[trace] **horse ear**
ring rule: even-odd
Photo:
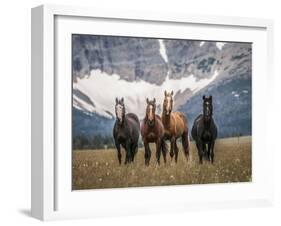
[[[203,95],[202,99],[205,100],[205,95]]]
[[[212,95],[210,95],[209,99],[212,101]]]
[[[167,93],[165,89],[164,94],[166,97],[167,95]]]
[[[116,104],[118,104],[118,100],[117,96],[115,100]]]
[[[155,105],[156,102],[156,99],[154,97],[153,101]]]
[[[149,104],[149,99],[147,97],[146,100],[147,104]]]
[[[124,98],[122,96],[121,101],[123,104],[124,102]]]
[[[171,92],[171,96],[173,96],[173,89]]]

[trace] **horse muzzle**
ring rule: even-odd
[[[171,114],[171,110],[167,110],[166,112],[166,116],[169,116]]]

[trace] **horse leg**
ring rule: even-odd
[[[115,145],[117,150],[117,154],[119,163],[120,166],[121,164],[121,154],[120,143],[117,141],[115,141]]]
[[[136,144],[132,144],[132,162],[134,162],[134,158],[137,152],[137,150],[138,146]]]
[[[156,143],[156,157],[158,165],[160,165],[160,161],[161,151],[161,139],[158,139]]]
[[[164,139],[161,139],[161,149],[164,161],[164,163],[166,163],[166,159],[167,149],[166,144]]]
[[[208,154],[207,150],[208,148],[208,144],[202,143],[203,149],[203,155],[204,159],[208,160]]]
[[[176,138],[174,141],[174,146],[175,160],[176,164],[178,159],[178,155],[179,149],[178,148]]]
[[[211,146],[210,149],[210,154],[212,165],[214,162],[214,149],[215,141],[212,141],[210,145]]]
[[[150,161],[151,153],[150,146],[149,148],[149,143],[148,142],[144,142],[145,152],[145,165],[148,166]]]
[[[196,144],[198,151],[199,159],[199,163],[202,164],[203,162],[203,153],[204,155],[203,150],[202,142],[201,141],[197,141]]]
[[[131,161],[131,153],[132,155],[131,151],[132,153],[131,148],[131,144],[130,140],[127,140],[125,146],[126,151],[126,155],[125,164],[132,162]]]
[[[211,154],[211,142],[207,144],[207,160],[210,161],[211,159],[210,152]]]
[[[187,161],[188,161],[189,157],[189,144],[190,146],[189,142],[189,138],[188,131],[187,131],[183,133],[182,138],[182,145],[184,153],[185,156]]]
[[[170,155],[171,159],[173,159],[174,153],[174,138],[171,138],[170,141]]]

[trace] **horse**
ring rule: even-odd
[[[199,163],[202,164],[203,162],[203,156],[209,161],[214,162],[214,149],[215,141],[217,137],[217,128],[212,116],[213,114],[212,96],[207,97],[206,98],[204,94],[203,99],[203,114],[200,114],[194,121],[194,123],[192,129],[192,136],[196,144],[198,151],[199,159]]]
[[[138,118],[135,114],[131,113],[126,113],[125,105],[124,102],[124,98],[121,98],[119,101],[117,97],[116,99],[116,103],[115,107],[116,119],[113,129],[113,135],[117,152],[118,159],[119,163],[120,166],[121,164],[121,146],[125,149],[126,153],[126,156],[124,164],[130,163],[133,162],[138,149],[138,143],[140,131],[140,123]]]
[[[151,102],[147,97],[146,102],[147,100],[146,114],[141,126],[141,131],[142,139],[144,144],[145,152],[145,165],[148,166],[150,161],[151,155],[151,150],[149,146],[149,143],[155,143],[156,145],[156,157],[158,165],[160,165],[160,161],[161,151],[162,153],[165,164],[166,162],[166,157],[167,149],[166,144],[164,140],[164,127],[161,120],[160,116],[155,114],[156,108],[156,101],[155,97]]]
[[[180,138],[182,139],[182,145],[184,154],[187,160],[188,160],[189,156],[189,150],[190,144],[188,128],[188,124],[187,120],[185,116],[182,112],[172,112],[173,108],[173,92],[172,90],[169,94],[165,89],[164,96],[163,107],[162,111],[162,115],[161,119],[164,126],[165,132],[164,134],[165,140],[169,140],[171,145],[170,146],[170,156],[172,160],[175,153],[175,162],[177,163],[178,158],[178,154],[177,139]]]

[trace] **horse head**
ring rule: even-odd
[[[169,115],[170,115],[173,109],[173,91],[170,92],[172,93],[170,93],[165,90],[164,95],[165,95],[164,97],[163,108],[164,114],[168,116]]]
[[[154,126],[155,120],[156,103],[156,99],[154,98],[151,102],[147,97],[146,101],[147,101],[146,113],[146,117],[145,117],[147,122],[149,126]]]
[[[212,97],[213,96],[205,97],[205,94],[203,97],[203,113],[204,119],[205,121],[209,121],[212,117],[213,112]]]
[[[124,98],[122,97],[119,101],[117,97],[116,99],[115,110],[116,118],[120,124],[122,124],[124,120],[125,115],[125,111]]]

